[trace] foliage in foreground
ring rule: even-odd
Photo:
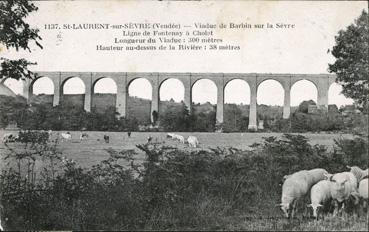
[[[17,51],[20,49],[31,52],[31,42],[34,42],[39,48],[43,48],[40,42],[41,38],[39,35],[39,29],[33,28],[28,24],[26,18],[29,14],[38,10],[34,3],[26,0],[13,0],[9,1],[0,1],[0,44],[5,45],[7,49],[12,48]],[[27,66],[36,64],[23,59],[13,60],[2,57],[0,59],[0,79],[10,77],[18,80],[21,79],[31,79],[35,77],[35,75]]]
[[[342,92],[345,96],[353,99],[361,106],[362,110],[367,112],[368,108],[369,80],[369,21],[368,12],[363,10],[360,16],[356,19],[354,23],[350,25],[344,30],[340,30],[335,38],[336,44],[332,50],[332,54],[336,59],[334,63],[329,65],[329,71],[336,73],[338,82],[342,84],[343,90]]]
[[[264,138],[262,143],[253,145],[253,151],[243,151],[233,148],[217,148],[208,150],[186,151],[160,144],[142,144],[136,146],[147,155],[144,162],[139,164],[135,160],[136,152],[132,150],[115,151],[107,150],[109,158],[88,169],[81,168],[73,160],[67,159],[58,152],[55,145],[40,144],[31,139],[23,140],[24,150],[10,149],[5,159],[9,163],[1,174],[2,201],[6,228],[13,230],[35,229],[52,230],[87,230],[182,229],[269,229],[322,229],[308,221],[300,219],[290,222],[281,219],[279,211],[274,205],[280,201],[280,181],[284,175],[303,169],[322,167],[332,173],[345,170],[345,165],[357,165],[363,168],[367,168],[367,144],[361,137],[350,140],[337,140],[335,152],[329,153],[324,146],[316,145],[312,147],[304,136],[287,134],[281,139],[270,137]],[[362,219],[357,222],[363,227]],[[355,228],[351,223],[347,228]]]

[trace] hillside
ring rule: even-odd
[[[128,97],[127,104],[127,115],[134,116],[137,120],[143,124],[147,124],[150,122],[151,100],[134,97]],[[115,106],[116,96],[115,94],[94,94],[92,101],[92,108],[95,108],[99,112],[103,112],[106,108]],[[235,116],[237,110],[237,115],[241,115],[248,118],[249,112],[249,105],[225,104],[224,109],[224,117],[225,121],[230,120]],[[263,118],[266,116],[271,118],[282,117],[283,107],[279,106],[258,105],[258,115]],[[72,104],[78,107],[83,107],[84,98],[84,94],[77,94],[75,95],[64,95],[61,102],[68,104]],[[208,113],[216,110],[216,106],[208,102],[203,104],[198,103],[193,105],[193,110],[197,113]],[[179,110],[182,103],[171,101],[160,101],[159,114],[160,116],[170,108]],[[40,102],[51,104],[53,95],[43,95],[32,96],[31,102],[42,103]],[[295,109],[291,109],[292,113]]]
[[[16,97],[16,94],[10,89],[6,86],[4,84],[0,83],[0,96],[2,95],[7,96]]]

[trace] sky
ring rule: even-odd
[[[245,73],[327,73],[328,64],[334,62],[334,57],[328,52],[335,44],[334,38],[338,31],[347,27],[368,7],[367,2],[329,1],[318,2],[314,1],[278,1],[257,2],[249,1],[162,2],[154,1],[135,2],[129,1],[39,1],[35,3],[40,9],[36,12],[31,14],[27,19],[30,24],[40,29],[42,49],[32,45],[32,53],[2,49],[0,55],[9,58],[25,58],[38,63],[32,69],[36,71],[131,72],[202,72]],[[154,22],[167,23],[171,22],[188,25],[199,22],[206,23],[237,23],[246,22],[251,24],[272,23],[295,24],[295,29],[269,29],[231,30],[215,30],[215,38],[220,38],[230,44],[238,45],[242,48],[238,51],[142,51],[118,52],[96,51],[96,44],[112,44],[114,37],[121,37],[121,31],[109,30],[105,32],[93,30],[44,30],[45,24],[101,23],[122,24],[129,22]],[[259,104],[283,105],[283,90],[277,81],[268,80],[259,85],[257,100]],[[225,90],[225,103],[248,104],[250,99],[248,83],[238,80],[234,80],[228,84]],[[207,102],[216,103],[216,87],[211,81],[204,79],[195,83],[193,87],[193,102]],[[311,82],[301,81],[291,87],[291,105],[297,105],[303,100],[316,99],[316,88]],[[183,86],[178,80],[170,79],[161,86],[160,96],[161,100],[168,100],[172,98],[176,101],[183,100]],[[129,87],[129,95],[151,99],[151,86],[147,80],[137,78]],[[352,99],[347,99],[339,94],[341,90],[339,85],[333,83],[329,92],[329,104],[343,105],[352,103]],[[84,93],[84,86],[78,78],[73,78],[64,85],[64,93]],[[117,87],[113,81],[106,78],[96,84],[95,92],[115,93]],[[50,80],[44,78],[35,83],[34,93],[53,93],[53,87]],[[21,90],[21,84],[7,79],[6,84],[16,92]]]

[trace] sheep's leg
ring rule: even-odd
[[[337,216],[339,209],[339,205],[337,200],[334,200],[334,207],[333,216]]]
[[[297,209],[296,205],[297,207],[297,200],[294,200],[291,205],[292,207],[291,214],[291,218],[294,218],[295,214],[297,210],[296,207]]]
[[[341,207],[339,209],[339,215],[342,216],[345,210],[345,201],[343,201]]]
[[[352,195],[355,199],[354,204],[357,205],[358,204],[360,200],[360,196],[358,192],[354,191],[351,193],[351,197]]]

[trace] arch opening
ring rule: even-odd
[[[217,87],[215,83],[211,80],[207,79],[200,79],[195,82],[192,87],[192,99],[193,103],[200,104],[211,104],[213,105],[217,103]]]
[[[159,108],[160,114],[161,115],[166,112],[170,109],[171,110],[179,111],[184,101],[184,97],[185,91],[183,83],[179,80],[175,78],[169,78],[162,82],[159,89],[159,94],[160,104]]]
[[[225,85],[224,90],[224,103],[225,101],[224,110],[224,119],[223,130],[227,132],[239,132],[246,131],[248,126],[248,121],[250,98],[250,89],[249,85],[246,81],[239,79],[235,79],[230,81]]]
[[[62,85],[61,87],[62,93],[62,101],[61,101],[63,105],[72,105],[78,107],[82,107],[82,109],[84,105],[85,91],[85,85],[81,78],[77,77],[71,77],[67,79],[66,79]]]
[[[45,94],[46,95],[53,95],[54,93],[54,84],[52,80],[48,77],[44,76],[45,77],[41,77],[34,81],[32,87],[32,93],[35,95]]]
[[[101,113],[105,111],[106,109],[111,108],[115,108],[116,102],[117,86],[115,82],[112,78],[107,77],[103,77],[99,79],[93,84],[92,93],[92,108],[93,110]]]
[[[291,99],[291,106],[294,107],[298,107],[301,102],[306,101],[313,100],[317,105],[317,99],[318,93],[316,85],[312,82],[308,80],[301,80],[296,82],[292,85],[290,93]]]
[[[257,94],[257,103],[260,105],[279,106],[283,106],[284,102],[284,89],[281,83],[275,80],[270,79],[262,82],[258,85]]]
[[[284,97],[285,93],[282,85],[279,81],[271,79],[267,79],[269,80],[265,80],[258,85],[257,92],[257,111],[259,123],[264,125],[259,125],[259,129],[265,129],[269,126],[273,125],[276,119],[282,118],[283,114]],[[259,121],[263,119],[263,122]]]
[[[54,90],[54,84],[52,80],[48,77],[44,76],[39,78],[34,81],[31,87],[30,92],[31,101],[41,101],[43,102],[52,104],[53,100]]]
[[[131,117],[137,118],[139,125],[147,125],[151,123],[151,109],[152,91],[152,87],[151,82],[144,78],[137,78],[133,80],[128,84],[128,94],[129,96],[127,102],[127,114]]]

